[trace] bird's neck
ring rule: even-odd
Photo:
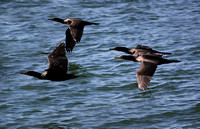
[[[32,76],[37,78],[42,79],[44,77],[40,76],[43,74],[33,71],[28,71],[30,72],[26,75]]]
[[[123,59],[132,61],[137,62],[139,62],[135,59],[137,58],[133,56],[124,56]]]
[[[125,52],[129,54],[133,54],[133,51],[132,53],[131,49],[123,47],[124,48],[120,48],[122,49],[118,51],[122,51]]]

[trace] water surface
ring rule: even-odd
[[[47,0],[34,0],[30,1],[20,0],[0,0],[0,72],[0,110],[1,114],[0,121],[0,127],[5,129],[9,128],[13,129],[20,128],[68,128],[72,129],[105,128],[127,129],[138,128],[200,128],[200,123],[200,51],[200,2],[193,0],[188,1],[184,0],[164,0],[160,1],[152,0],[83,0],[66,1],[64,0],[53,1]],[[41,72],[48,67],[47,55],[57,46],[58,42],[65,39],[65,31],[67,27],[65,25],[46,20],[53,17],[66,18],[79,18],[93,22],[99,22],[100,26],[89,26],[85,27],[82,41],[76,45],[73,52],[67,55],[69,62],[69,72],[82,76],[75,79],[59,82],[54,82],[46,80],[41,80],[32,77],[18,74],[23,71],[30,70]],[[125,54],[114,51],[110,51],[107,49],[119,46],[123,46],[133,48],[137,44],[141,44],[149,46],[157,50],[174,53],[164,57],[168,59],[177,59],[183,61],[179,63],[168,64],[159,66],[146,92],[141,92],[137,87],[137,80],[135,74],[141,64],[127,61],[114,59],[113,57]]]

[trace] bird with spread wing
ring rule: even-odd
[[[120,51],[127,53],[128,54],[134,54],[132,55],[137,56],[139,54],[146,54],[144,55],[148,54],[162,57],[164,53],[165,54],[172,54],[168,52],[161,52],[154,50],[151,48],[150,47],[137,44],[135,48],[130,49],[125,47],[116,47],[109,50],[113,50]]]
[[[35,77],[41,79],[45,79],[55,81],[61,81],[69,79],[76,78],[76,76],[72,74],[67,74],[68,64],[68,60],[65,54],[66,54],[65,49],[65,44],[62,42],[61,41],[58,45],[48,57],[49,66],[48,69],[47,68],[43,74],[33,71],[26,71],[21,73],[23,74]]]
[[[109,50],[116,50],[125,52],[133,55],[123,55],[115,58],[128,60],[136,62],[141,62],[141,66],[140,67],[136,73],[137,80],[138,86],[139,89],[143,91],[147,90],[147,86],[149,85],[150,81],[156,70],[157,66],[158,65],[170,63],[174,63],[181,62],[178,60],[170,60],[162,58],[162,55],[165,54],[172,54],[170,53],[161,52],[153,50],[152,49],[152,48],[146,46],[138,45],[140,46],[136,45],[138,46],[134,49],[130,49],[123,47],[119,47]]]
[[[53,18],[51,19],[47,19],[50,20],[58,22],[65,24],[68,24],[68,29],[66,31],[66,51],[68,52],[72,52],[73,49],[76,44],[77,43],[81,41],[81,38],[83,34],[84,27],[87,25],[99,25],[99,23],[95,23],[81,20],[82,19],[68,18],[64,20],[59,18]]]

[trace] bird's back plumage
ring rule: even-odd
[[[66,54],[65,49],[65,44],[62,42],[61,41],[58,45],[48,57],[49,65],[49,66],[48,70],[54,71],[60,73],[66,73],[67,71],[68,64],[68,60],[65,55]]]

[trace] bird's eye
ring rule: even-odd
[[[67,23],[70,24],[71,24],[72,21],[68,20]]]

